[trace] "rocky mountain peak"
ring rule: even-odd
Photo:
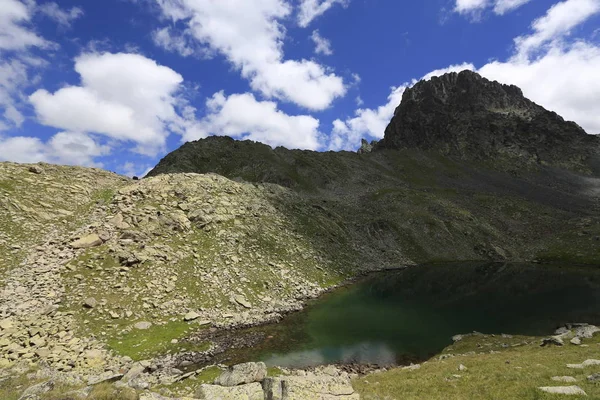
[[[528,162],[554,164],[571,167],[583,165],[588,157],[598,154],[598,138],[588,134],[575,123],[566,121],[555,113],[547,110],[526,98],[520,88],[491,81],[474,72],[466,70],[459,73],[450,73],[419,82],[404,92],[401,104],[397,108],[378,148],[418,148],[424,150],[437,150],[443,153],[470,159],[496,158],[500,156],[516,157]]]

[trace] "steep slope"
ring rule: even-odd
[[[433,149],[461,158],[485,160],[493,158],[503,160],[507,163],[555,165],[589,172],[592,163],[597,167],[600,156],[600,138],[588,134],[575,123],[566,121],[555,113],[549,111],[525,98],[520,88],[490,81],[471,71],[464,71],[459,73],[451,73],[418,83],[404,92],[401,104],[397,108],[378,148],[398,149],[402,148]]]

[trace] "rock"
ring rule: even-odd
[[[32,386],[26,389],[19,398],[18,400],[35,400],[39,399],[40,395],[48,392],[52,390],[55,385],[54,381],[50,380],[50,381],[43,382]]]
[[[14,320],[11,318],[7,318],[0,321],[0,327],[2,330],[6,330],[10,329],[14,327]]]
[[[250,362],[236,365],[223,372],[215,381],[214,383],[218,385],[231,387],[237,385],[262,381],[267,375],[267,370],[266,365],[262,362]]]
[[[192,321],[197,319],[201,316],[197,313],[193,311],[192,311],[185,314],[184,319],[184,321]]]
[[[122,378],[124,374],[116,373],[115,373],[111,371],[107,371],[99,375],[89,377],[87,383],[89,385],[96,385],[103,382],[113,382],[118,380]]]
[[[44,169],[39,166],[35,165],[31,165],[33,166],[29,166],[28,171],[35,174],[42,174],[44,173]]]
[[[594,373],[596,374],[589,375],[587,378],[588,382],[589,381],[595,382],[600,381],[600,373]]]
[[[459,370],[457,371],[466,371],[468,368],[462,364],[460,364],[457,369]]]
[[[227,387],[216,385],[210,385],[204,384],[200,386],[195,395],[195,398],[209,400],[265,400],[265,394],[260,383],[253,383],[231,387]]]
[[[234,298],[235,302],[236,302],[246,308],[252,308],[251,302],[250,304],[243,295],[235,295]]]
[[[377,142],[378,141],[373,141],[369,143],[368,141],[363,138],[362,140],[361,138],[361,146],[356,153],[360,154],[364,154],[371,153]]]
[[[575,329],[575,333],[576,337],[581,338],[592,338],[595,333],[600,332],[600,328],[596,326],[592,325],[583,325],[585,326],[580,326],[576,328]]]
[[[581,343],[581,339],[579,337],[575,337],[570,340],[570,341],[571,344],[576,345],[580,345]]]
[[[98,304],[97,300],[95,298],[91,297],[89,298],[88,298],[84,301],[83,306],[89,308],[95,308]]]
[[[271,378],[266,378],[263,383],[266,399],[281,400],[302,400],[311,399],[334,400],[359,400],[360,396],[354,390],[348,377],[337,377],[322,375],[310,375],[306,376],[291,376]]]
[[[145,330],[149,329],[152,325],[152,323],[144,321],[134,324],[134,328],[137,329],[141,330]]]
[[[142,393],[139,398],[139,400],[192,400],[194,399],[188,397],[176,398],[166,397],[156,393],[150,392],[145,392],[147,393]]]
[[[539,387],[538,389],[544,392],[555,394],[574,395],[579,395],[588,396],[580,387],[576,386],[557,386],[555,387]]]
[[[564,343],[563,339],[557,336],[550,336],[552,337],[544,338],[542,341],[541,345],[542,347],[550,345],[562,346],[565,344]]]
[[[551,378],[554,381],[568,383],[572,383],[577,381],[576,378],[575,378],[571,376],[555,376]]]
[[[95,247],[101,245],[103,242],[101,238],[100,238],[98,234],[92,234],[85,236],[71,243],[71,247],[75,249],[81,249]]]
[[[122,377],[121,382],[126,383],[128,383],[136,378],[146,370],[146,367],[142,365],[142,364],[138,362],[133,365],[126,374]]]
[[[568,369],[569,368],[576,369],[582,369],[591,366],[600,365],[600,360],[593,359],[589,359],[580,364],[567,364]]]

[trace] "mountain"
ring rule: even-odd
[[[451,73],[419,82],[404,92],[401,104],[397,108],[378,148],[390,149],[415,148],[423,150],[436,150],[459,158],[483,160],[503,158],[510,162],[555,165],[587,171],[600,165],[600,137],[586,134],[583,129],[573,122],[566,121],[554,112],[549,111],[525,98],[520,88],[490,81],[471,71],[463,71],[459,73]]]
[[[109,380],[140,367],[135,361],[153,359],[144,369],[144,383],[152,386],[172,382],[174,367],[183,368],[186,353],[200,349],[218,350],[212,344],[187,341],[192,331],[246,325],[281,319],[283,313],[301,308],[305,300],[366,272],[427,262],[478,260],[559,262],[565,264],[600,264],[600,176],[597,167],[597,139],[524,98],[518,89],[490,82],[469,72],[436,78],[408,89],[381,143],[363,145],[362,152],[319,152],[292,150],[218,136],[188,143],[165,157],[144,179],[137,181],[96,169],[35,164],[0,163],[0,274],[6,284],[0,291],[0,368],[28,368],[29,363],[40,363],[36,381],[60,371],[78,382]]]

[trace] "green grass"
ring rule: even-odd
[[[566,363],[580,363],[589,358],[600,358],[600,334],[592,339],[583,339],[587,347],[575,346],[567,343],[564,347],[540,347],[540,338],[521,337],[507,338],[486,335],[469,337],[446,349],[443,354],[463,354],[441,360],[436,357],[422,364],[420,369],[413,371],[398,369],[357,378],[353,381],[353,385],[363,400],[395,399],[402,400],[461,400],[465,399],[516,400],[529,400],[556,399],[562,397],[541,392],[536,388],[543,386],[561,386],[578,385],[587,393],[588,397],[568,396],[573,399],[600,399],[600,384],[587,381],[587,376],[600,370],[598,366],[581,370],[567,368]],[[564,383],[552,381],[551,376],[572,376],[577,379],[577,383]],[[460,363],[467,367],[466,371],[457,370]]]
[[[123,333],[112,337],[107,340],[108,348],[123,356],[128,356],[135,360],[143,360],[162,355],[184,351],[206,351],[210,346],[207,342],[200,345],[181,340],[194,330],[198,330],[198,327],[190,323],[179,321],[172,321],[163,325],[153,325],[147,330],[142,330],[134,329],[127,333]],[[170,343],[174,339],[178,339],[177,343]]]

